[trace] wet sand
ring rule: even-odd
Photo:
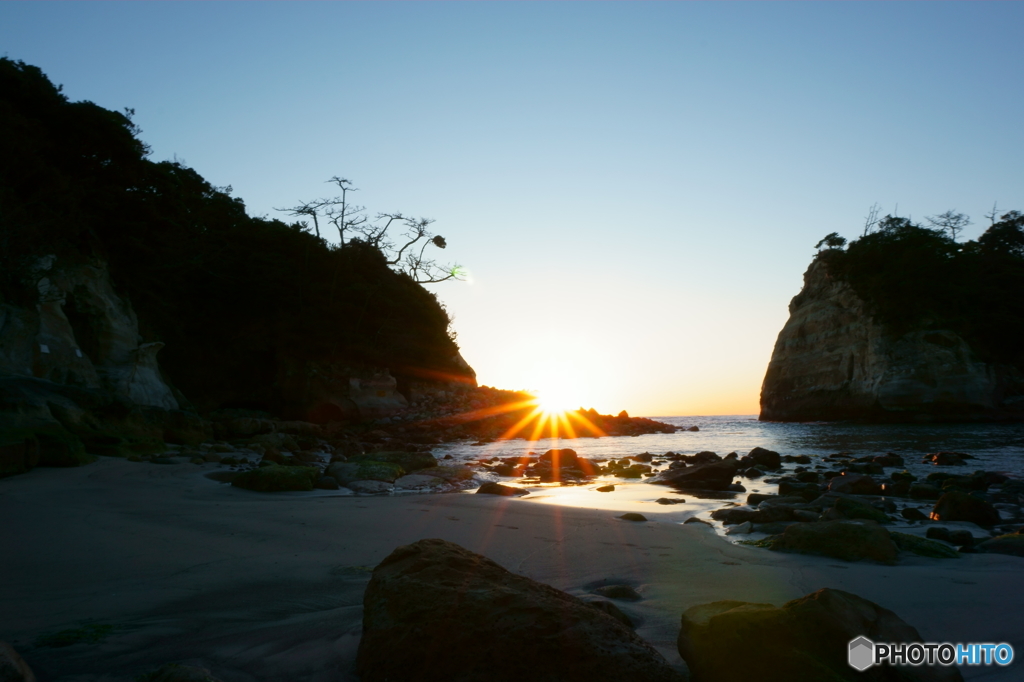
[[[211,468],[188,464],[158,465],[105,458],[80,469],[39,469],[0,482],[0,638],[15,645],[43,681],[131,680],[170,661],[204,666],[225,682],[289,679],[357,680],[352,671],[360,634],[362,594],[372,568],[396,547],[423,538],[444,538],[487,556],[510,570],[581,596],[601,581],[634,585],[645,599],[618,605],[639,623],[636,631],[675,665],[684,666],[675,648],[680,613],[692,605],[731,598],[779,604],[823,587],[841,588],[881,604],[915,626],[927,641],[1008,642],[1024,652],[1024,596],[1018,588],[1024,559],[995,555],[967,555],[955,561],[910,557],[891,567],[788,554],[731,544],[702,524],[680,524],[652,514],[650,523],[623,522],[615,512],[472,494],[416,495],[393,497],[336,496],[326,492],[261,494],[234,488],[203,477]],[[113,631],[102,641],[57,648],[34,645],[37,637],[89,623],[113,625]],[[961,668],[966,680],[1019,680],[1020,660],[1006,668]]]

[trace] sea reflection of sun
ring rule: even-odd
[[[546,438],[553,440],[551,457],[552,478],[540,485],[567,485],[561,480],[559,440],[583,437],[599,437],[607,435],[588,415],[596,414],[593,410],[573,409],[565,396],[549,391],[544,391],[524,400],[488,407],[461,415],[464,421],[473,421],[488,418],[514,415],[515,422],[493,440],[499,441],[523,438],[531,443]],[[556,541],[556,561],[561,564],[563,572],[568,574],[571,569],[565,545],[566,531],[562,510],[555,507],[551,521],[551,530]],[[489,546],[494,538],[494,534],[508,508],[507,501],[495,508],[492,526],[482,539],[483,546]],[[589,459],[579,458],[576,465],[588,477],[600,475],[600,467],[594,465]],[[522,476],[531,463],[538,459],[525,454],[517,458],[514,475]]]

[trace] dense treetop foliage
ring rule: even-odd
[[[0,260],[0,302],[27,303],[33,294],[23,286],[28,270],[40,255],[56,254],[67,262],[98,257],[108,262],[115,284],[136,308],[144,338],[167,343],[160,357],[166,375],[194,401],[215,404],[225,385],[261,406],[274,401],[265,388],[273,385],[282,367],[306,360],[390,368],[394,371],[450,371],[457,350],[445,310],[433,295],[407,276],[389,269],[379,249],[357,240],[337,249],[296,225],[249,216],[241,199],[230,197],[230,188],[216,188],[180,162],[152,162],[131,118],[133,111],[113,112],[90,102],[72,102],[36,67],[0,58]]]
[[[996,221],[975,241],[957,242],[946,231],[921,226],[906,218],[889,216],[878,222],[876,230],[851,241],[846,249],[838,242],[821,252],[818,257],[826,260],[831,274],[849,283],[875,316],[895,335],[921,329],[948,329],[960,334],[983,360],[1011,364],[1024,369],[1024,250],[1024,214],[1011,210]]]

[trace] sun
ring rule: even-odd
[[[495,440],[524,438],[530,441],[537,441],[541,439],[574,439],[580,437],[599,437],[605,435],[598,420],[594,423],[592,411],[584,411],[578,401],[581,395],[576,384],[549,381],[546,388],[526,390],[520,393],[523,399],[468,412],[460,416],[469,421],[503,415],[500,428],[505,430]]]
[[[548,388],[531,391],[537,400],[538,407],[545,413],[550,415],[559,414],[563,414],[577,409],[579,405],[574,403],[575,399],[571,391],[556,387],[548,387]]]

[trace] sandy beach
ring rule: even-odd
[[[619,605],[638,623],[637,632],[677,667],[686,669],[674,646],[681,612],[691,606],[724,598],[780,604],[823,587],[844,589],[891,609],[931,641],[1020,643],[1024,635],[1024,597],[1017,588],[1024,560],[1002,555],[968,554],[955,561],[906,556],[895,567],[773,552],[729,543],[702,524],[620,521],[614,512],[471,494],[418,495],[395,497],[339,496],[326,492],[260,494],[206,479],[210,467],[187,464],[158,465],[105,458],[78,469],[41,469],[0,481],[0,639],[14,644],[42,681],[131,680],[170,661],[204,666],[225,682],[290,679],[351,681],[361,627],[362,596],[372,568],[398,546],[424,538],[444,538],[489,557],[510,570],[582,597],[597,583],[627,583],[637,588],[644,600]],[[36,645],[38,637],[91,623],[114,626],[103,641],[56,648]],[[1007,667],[962,667],[968,680],[1019,680],[1018,663]]]

